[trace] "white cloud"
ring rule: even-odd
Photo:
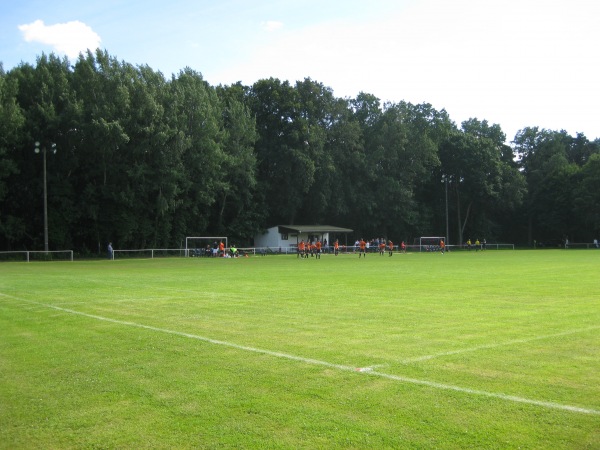
[[[261,24],[262,27],[265,31],[272,32],[280,29],[283,28],[283,23],[278,21],[266,21]]]
[[[19,30],[21,31],[26,42],[36,42],[51,46],[57,53],[64,54],[70,58],[76,58],[79,54],[89,49],[93,51],[100,47],[101,37],[87,25],[79,21],[72,21],[50,25],[45,25],[42,20],[37,20],[29,24],[18,25]]]
[[[444,0],[424,0],[408,8],[375,20],[331,21],[283,33],[248,52],[244,60],[239,60],[215,75],[219,82],[242,81],[248,85],[260,78],[276,77],[293,81],[309,77],[333,88],[336,95],[353,97],[361,90],[391,101],[430,102],[437,109],[446,108],[452,119],[458,122],[473,117],[499,124],[511,139],[518,128],[535,125],[551,129],[565,129],[570,132],[583,131],[590,137],[596,137],[597,121],[591,106],[600,99],[600,91],[595,87],[600,71],[593,63],[600,34],[594,22],[599,6],[589,6],[585,0],[572,0],[567,9],[560,1],[539,1],[505,0],[489,3],[478,0],[462,0],[457,3]]]

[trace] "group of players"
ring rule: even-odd
[[[385,239],[382,239],[372,243],[375,245],[373,247],[378,249],[380,256],[385,255],[386,249],[389,253],[390,258],[393,255],[394,245],[391,240],[386,241]],[[358,248],[359,258],[366,257],[367,253],[371,247],[371,243],[366,242],[362,237],[361,239],[355,242],[355,249]],[[405,251],[405,246],[403,241],[401,245],[401,250]]]
[[[298,245],[298,257],[303,258],[308,258],[309,256],[313,256],[320,260],[323,243],[319,240],[313,242],[307,241],[306,243],[303,239]],[[334,252],[337,257],[339,250],[339,243],[336,239],[334,246]]]
[[[378,251],[380,255],[384,255],[387,251],[390,257],[393,255],[394,247],[394,243],[390,240],[385,240],[384,238],[367,241],[361,238],[361,239],[356,241],[354,246],[355,250],[354,251],[359,253],[359,258],[363,256],[366,257],[367,253]],[[402,253],[406,253],[406,245],[403,240],[397,249]]]
[[[384,255],[387,251],[390,258],[393,254],[394,250],[394,243],[390,240],[382,239],[372,243],[368,242],[362,238],[356,241],[354,247],[354,252],[358,252],[359,258],[366,257],[367,253],[378,249],[380,255]],[[327,248],[327,243],[322,243],[319,239],[313,242],[301,240],[298,245],[298,252],[297,254],[299,258],[307,258],[310,256],[316,257],[316,259],[320,259],[323,248]],[[340,248],[339,240],[335,240],[333,247],[334,255],[338,256]],[[406,253],[406,245],[403,240],[397,249],[402,253]]]

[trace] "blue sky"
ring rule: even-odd
[[[593,0],[401,0],[307,0],[303,1],[181,0],[93,0],[83,1],[0,0],[0,60],[7,71],[23,62],[34,64],[41,52],[68,56],[73,62],[81,50],[99,47],[118,59],[137,65],[146,64],[169,77],[187,66],[199,72],[213,85],[241,82],[249,86],[260,78],[274,77],[292,82],[308,77],[332,88],[337,97],[354,97],[361,91],[373,94],[383,101],[430,102],[437,110],[445,108],[457,124],[471,117],[501,125],[510,141],[518,130],[528,126],[584,133],[590,139],[600,138],[600,94],[599,81],[600,2]]]

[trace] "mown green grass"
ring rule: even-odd
[[[0,448],[553,448],[600,449],[600,252],[548,250],[467,252],[384,256],[324,255],[321,260],[276,256],[230,259],[171,259],[0,264]]]

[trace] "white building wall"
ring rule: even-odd
[[[266,233],[262,235],[255,236],[254,243],[254,247],[262,247],[277,248],[282,246],[279,232],[277,226],[268,229]]]
[[[254,246],[258,248],[266,247],[274,249],[279,248],[285,248],[294,247],[302,240],[308,242],[309,235],[306,233],[291,233],[287,235],[288,240],[282,240],[282,236],[279,232],[279,227],[275,226],[268,229],[266,233],[262,235],[255,236],[254,242]],[[324,233],[318,237],[323,240],[327,240],[328,245],[333,245],[329,240],[329,233]]]

